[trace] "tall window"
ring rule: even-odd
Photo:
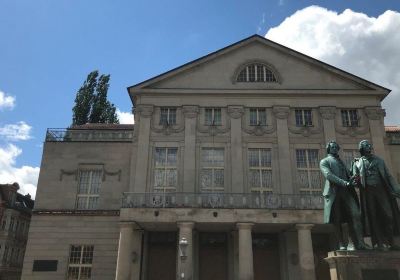
[[[347,168],[349,169],[351,168],[351,164],[355,157],[360,157],[359,151],[355,149],[345,149],[347,150],[343,150],[343,160]]]
[[[249,174],[249,186],[251,191],[260,192],[272,192],[272,177],[271,154],[271,149],[249,149],[248,152]]]
[[[212,191],[224,191],[224,148],[203,148],[201,151],[201,171],[200,178],[201,190],[205,192]]]
[[[355,127],[359,126],[359,119],[358,114],[356,109],[350,109],[348,110],[341,110],[342,124],[345,127]]]
[[[322,184],[321,176],[319,168],[319,164],[318,149],[297,149],[296,152],[297,174],[297,182],[300,192],[300,193],[304,194],[317,193],[321,192]]]
[[[297,109],[296,108],[295,113],[296,126],[300,127],[305,126],[312,126],[312,111],[309,109]]]
[[[237,78],[237,82],[277,82],[277,80],[272,71],[268,69],[265,65],[259,64],[251,64],[242,69]]]
[[[93,258],[93,254],[94,246],[90,245],[71,245],[70,250],[68,269],[68,275],[66,279],[71,280],[92,279],[91,274]]]
[[[206,108],[205,111],[205,125],[221,125],[221,108]]]
[[[154,182],[154,191],[175,191],[177,184],[177,154],[178,148],[155,148],[155,159]]]
[[[78,189],[77,200],[76,205],[77,209],[96,209],[98,204],[99,194],[101,184],[102,174],[102,170],[81,170],[79,173],[79,178]]]
[[[160,120],[160,124],[163,125],[175,125],[176,123],[176,108],[161,108]]]
[[[251,108],[250,111],[250,125],[253,126],[259,125],[266,126],[266,112],[265,108]]]

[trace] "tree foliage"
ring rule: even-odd
[[[80,125],[88,123],[119,123],[119,120],[116,114],[116,107],[106,99],[109,86],[110,75],[99,75],[99,71],[95,70],[88,75],[86,80],[82,86],[77,92],[73,109],[73,116],[72,125]]]

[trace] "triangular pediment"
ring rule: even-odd
[[[183,89],[214,90],[222,89],[231,90],[334,90],[372,90],[379,91],[385,96],[390,90],[305,55],[259,36],[255,35],[205,56],[160,75],[128,88],[131,93],[145,89]],[[277,83],[259,82],[255,83],[237,82],[238,68],[253,62],[259,62],[270,66],[279,78]]]

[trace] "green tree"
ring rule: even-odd
[[[72,110],[73,112],[73,116],[72,125],[81,125],[86,123],[89,121],[89,117],[91,110],[94,94],[97,84],[98,71],[93,71],[88,75],[86,80],[82,86],[77,92],[75,100],[75,104]]]
[[[84,84],[77,93],[73,110],[73,125],[79,125],[87,123],[119,123],[119,120],[116,114],[116,107],[106,99],[109,86],[110,75],[105,75],[103,74],[98,77],[99,74],[97,70],[89,74]]]

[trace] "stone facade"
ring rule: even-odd
[[[134,105],[135,125],[87,125],[60,131],[48,130],[43,155],[36,203],[24,264],[22,279],[78,279],[88,275],[95,280],[108,279],[128,280],[137,279],[220,279],[239,280],[262,279],[267,275],[272,279],[329,279],[328,265],[323,261],[333,244],[331,228],[322,222],[322,180],[318,164],[325,155],[326,142],[335,138],[342,148],[342,158],[349,159],[357,155],[358,142],[363,139],[371,140],[377,153],[398,170],[400,166],[389,156],[392,148],[385,136],[381,101],[391,91],[258,36],[253,36],[161,75],[128,88],[129,95]],[[32,269],[47,259],[57,263],[56,269]]]
[[[21,273],[28,235],[29,226],[31,217],[31,213],[34,203],[30,196],[16,193],[20,186],[16,183],[12,184],[0,184],[0,279],[17,280],[21,279]]]

